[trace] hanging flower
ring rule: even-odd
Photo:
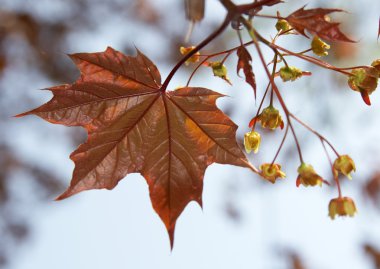
[[[348,79],[348,84],[349,86],[352,90],[360,92],[364,101],[367,105],[368,105],[372,104],[370,102],[369,95],[376,90],[378,83],[379,73],[377,68],[372,66],[368,66],[368,67],[359,68],[352,70],[351,74]]]
[[[341,155],[335,160],[333,165],[334,171],[336,174],[340,173],[346,176],[350,179],[352,179],[351,174],[351,172],[356,171],[355,163],[349,155]]]
[[[306,187],[311,186],[317,186],[315,185],[321,186],[323,182],[323,181],[322,177],[317,174],[314,169],[312,165],[307,165],[309,164],[302,163],[298,168],[298,170],[297,170],[299,174],[296,181],[296,185],[298,188],[300,184],[301,184]]]
[[[249,153],[252,151],[255,153],[257,153],[261,142],[261,137],[259,133],[254,131],[250,131],[250,132],[245,133],[244,138],[244,144],[246,152]]]
[[[275,183],[276,179],[281,178],[285,178],[286,176],[286,174],[282,171],[281,170],[281,165],[277,164],[265,163],[260,166],[261,173],[260,171],[260,174],[261,176],[266,179],[272,183]]]
[[[256,121],[262,122],[261,123],[262,127],[265,128],[273,130],[279,127],[283,130],[284,124],[284,123],[280,114],[278,110],[272,106],[271,105],[266,108],[256,117],[251,120],[248,127],[252,127]]]
[[[347,197],[340,197],[331,200],[328,207],[329,209],[329,217],[334,220],[336,215],[341,216],[348,216],[353,217],[357,212],[357,210],[354,202],[351,198]]]

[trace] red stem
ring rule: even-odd
[[[306,124],[293,114],[291,113],[288,114],[297,121],[303,126],[311,132],[315,134],[319,139],[327,143],[332,150],[333,150],[337,157],[341,156],[340,155],[330,142],[323,136]]]
[[[332,171],[333,177],[338,189],[338,195],[340,199],[342,196],[341,188],[339,180],[336,173],[335,174],[333,164],[332,162],[325,145],[323,140],[320,137],[320,140],[321,142],[327,157],[330,164],[331,169]]]
[[[285,132],[283,138],[279,147],[271,164],[272,165],[274,164],[283,146],[287,136],[289,128],[289,124],[287,124]]]
[[[212,57],[208,56],[206,58],[201,61],[193,71],[190,76],[187,82],[186,87],[188,87],[191,81],[195,74],[202,65]]]
[[[261,14],[256,14],[255,17],[259,17],[273,19],[280,19],[278,20],[282,19],[286,19],[280,16],[267,15]]]

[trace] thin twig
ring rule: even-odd
[[[289,124],[287,124],[286,127],[284,135],[280,145],[277,151],[271,164],[272,165],[274,164],[283,146],[287,136],[289,128]]]
[[[308,125],[302,121],[297,117],[294,114],[290,113],[288,114],[293,118],[308,130],[314,134],[320,139],[328,144],[329,146],[334,152],[337,156],[338,158],[340,155],[338,152],[328,140],[323,136],[319,133],[313,129]]]
[[[218,36],[226,29],[230,22],[232,18],[232,14],[228,13],[225,18],[223,22],[217,30],[216,30],[212,33],[203,41],[187,54],[176,64],[167,77],[161,87],[161,92],[165,92],[167,88],[168,85],[175,74],[182,65],[190,58]]]

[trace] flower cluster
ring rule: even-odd
[[[356,206],[354,202],[351,198],[347,197],[342,197],[339,192],[339,197],[331,200],[329,204],[329,215],[331,219],[335,219],[335,215],[342,216],[350,216],[350,217],[354,216],[357,211]],[[340,155],[334,162],[333,167],[333,171],[335,179],[338,180],[338,174],[342,174],[352,180],[351,173],[355,171],[356,169],[355,163],[349,155]]]
[[[208,55],[204,55],[206,60],[213,57],[225,55],[222,61],[206,62],[207,66],[212,68],[213,74],[225,80],[230,83],[224,62],[236,49],[239,58],[237,68],[237,72],[244,67],[247,84],[253,87],[256,100],[256,80],[251,63],[252,58],[248,52],[244,57],[241,52],[249,44],[254,44],[257,49],[269,79],[269,83],[266,89],[255,117],[251,119],[249,126],[251,130],[244,135],[244,148],[248,154],[252,152],[258,153],[261,142],[261,134],[255,131],[256,123],[260,123],[263,129],[275,130],[284,128],[284,122],[282,116],[286,115],[287,125],[282,141],[272,162],[261,164],[258,171],[259,175],[270,182],[275,183],[277,179],[286,178],[285,174],[281,169],[281,165],[276,162],[290,129],[294,138],[300,160],[300,164],[297,170],[296,187],[302,186],[306,187],[321,186],[325,184],[330,185],[320,174],[316,172],[312,165],[303,161],[301,146],[292,122],[294,120],[316,135],[322,143],[330,160],[329,151],[326,145],[330,147],[337,157],[331,165],[332,175],[336,183],[339,194],[338,198],[332,199],[329,206],[329,215],[333,219],[337,216],[353,216],[356,212],[356,206],[351,198],[342,197],[339,176],[343,175],[351,179],[351,174],[356,171],[355,163],[349,155],[340,155],[329,141],[290,112],[281,93],[275,83],[275,78],[280,77],[283,82],[294,81],[311,73],[287,64],[287,56],[293,56],[322,67],[347,75],[349,87],[353,90],[359,92],[366,103],[370,104],[369,95],[373,93],[377,87],[380,74],[380,59],[374,60],[370,66],[361,66],[345,68],[336,67],[316,57],[323,57],[328,55],[330,46],[327,42],[341,41],[346,42],[355,42],[339,31],[339,23],[332,22],[328,14],[335,11],[330,10],[316,9],[308,10],[303,8],[286,17],[282,17],[279,12],[274,16],[263,16],[276,19],[275,27],[278,32],[272,40],[265,39],[255,28],[250,20],[245,20],[240,16],[238,21],[234,19],[232,23],[235,30],[240,31],[242,27],[246,28],[252,40],[248,43],[244,43],[241,35],[239,47]],[[306,31],[314,35],[309,48],[297,53],[284,48],[275,43],[283,34],[299,34],[307,37]],[[274,53],[273,58],[267,65],[263,59],[263,55],[259,48],[259,42],[268,46]],[[267,96],[270,96],[270,105],[265,108],[262,107]],[[282,113],[272,105],[277,101],[281,105]],[[309,21],[312,17],[316,21],[311,24],[301,22],[305,18]],[[272,75],[268,66],[273,65]],[[279,63],[285,63],[282,67],[276,65]],[[308,55],[311,51],[315,56]]]

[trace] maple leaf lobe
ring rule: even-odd
[[[75,164],[72,180],[68,189],[56,199],[64,199],[82,191],[92,189],[113,189],[127,174],[135,172],[142,174],[148,183],[150,196],[153,207],[164,223],[168,231],[172,246],[176,220],[189,202],[194,201],[202,205],[203,177],[207,166],[213,163],[230,164],[249,168],[257,173],[257,170],[249,163],[236,142],[236,126],[216,105],[216,99],[224,95],[204,88],[184,88],[166,93],[160,90],[161,82],[160,74],[156,66],[144,55],[138,51],[136,57],[127,56],[109,47],[105,52],[95,53],[82,53],[69,55],[81,72],[80,78],[73,84],[49,88],[54,97],[46,104],[18,116],[34,114],[50,122],[70,126],[83,126],[88,132],[87,141],[79,146],[70,156]]]
[[[286,19],[293,28],[298,32],[306,37],[308,37],[305,32],[306,30],[315,35],[316,35],[325,40],[334,41],[355,42],[342,33],[339,28],[340,23],[332,22],[325,18],[329,14],[335,12],[344,12],[340,9],[326,9],[322,8],[306,9],[304,5],[303,7],[290,14]]]

